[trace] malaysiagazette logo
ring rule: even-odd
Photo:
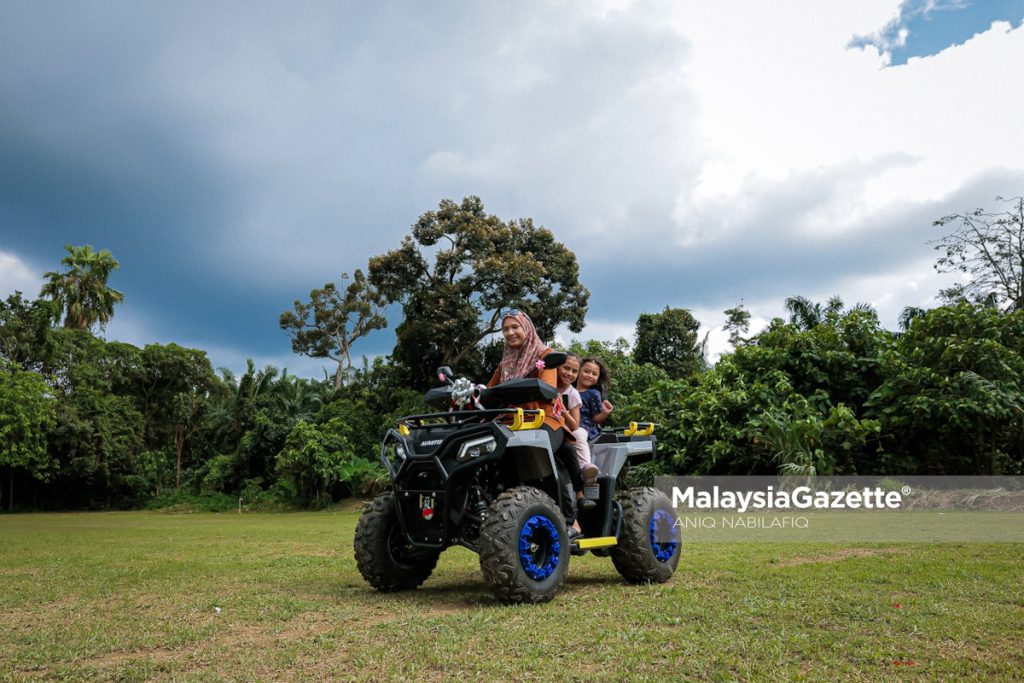
[[[743,491],[723,490],[717,485],[709,490],[699,490],[692,486],[684,488],[672,487],[672,507],[708,510],[727,510],[743,513],[754,510],[786,510],[790,509],[809,510],[899,510],[902,505],[903,490],[897,491],[866,487],[858,490],[826,491],[816,491],[807,486],[798,486],[790,490],[779,489],[769,486],[765,490]]]

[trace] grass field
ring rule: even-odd
[[[524,680],[949,679],[1019,680],[1024,673],[1024,544],[908,544],[900,545],[696,544],[686,547],[678,574],[665,585],[634,586],[623,584],[607,558],[573,558],[568,581],[555,601],[544,606],[499,606],[482,583],[475,554],[459,548],[445,552],[432,578],[418,591],[388,595],[371,592],[356,571],[351,543],[358,510],[351,510],[295,514],[223,514],[97,513],[0,516],[0,680]]]

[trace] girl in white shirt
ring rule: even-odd
[[[585,485],[590,486],[594,485],[599,472],[598,468],[591,463],[591,454],[588,443],[588,432],[580,425],[580,407],[582,403],[579,392],[573,385],[577,378],[580,367],[580,359],[577,355],[569,353],[564,363],[558,367],[558,390],[561,395],[566,411],[564,417],[567,429],[572,432],[575,439],[575,448]]]

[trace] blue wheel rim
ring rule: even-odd
[[[672,515],[664,509],[657,509],[651,517],[649,528],[649,536],[651,547],[656,559],[660,562],[665,563],[673,557],[679,545],[679,532]]]
[[[558,530],[549,518],[543,515],[532,515],[524,524],[520,532],[518,546],[520,560],[524,571],[533,580],[542,581],[550,577],[558,565],[561,547],[559,539]]]

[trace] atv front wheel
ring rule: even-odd
[[[628,490],[620,499],[622,510],[622,523],[617,545],[612,548],[610,554],[614,565],[622,577],[632,583],[661,583],[667,581],[673,574],[679,562],[681,549],[680,536],[676,515],[668,498],[662,491],[648,487]]]
[[[533,487],[521,486],[507,491],[498,496],[491,505],[481,531],[479,542],[481,569],[486,582],[497,598],[508,603],[539,603],[552,600],[566,576],[569,559],[569,543],[562,514],[557,504],[548,495]]]
[[[354,553],[359,571],[368,583],[382,593],[416,588],[428,578],[436,565],[440,553],[435,551],[417,552],[407,544],[405,535],[399,523],[397,507],[394,494],[389,492],[374,499],[363,511],[356,526],[354,541]]]

